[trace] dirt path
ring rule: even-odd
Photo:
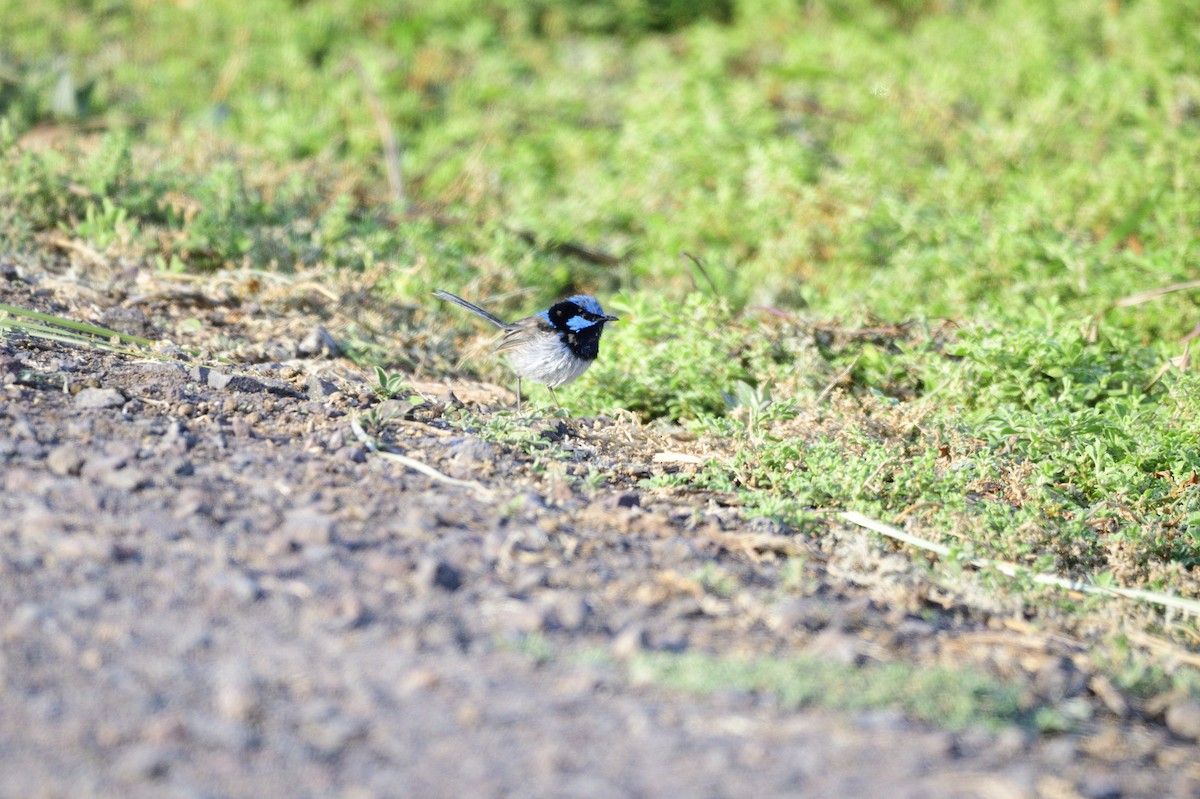
[[[887,796],[1072,797],[1200,795],[1200,765],[1193,745],[1120,703],[1091,670],[1083,642],[1018,628],[995,609],[937,600],[909,562],[855,531],[834,529],[808,541],[702,497],[643,490],[637,480],[663,467],[652,455],[693,445],[627,420],[532,419],[529,446],[493,444],[452,425],[445,405],[403,408],[385,425],[369,386],[320,359],[206,370],[12,336],[0,346],[0,796],[361,797]],[[690,695],[638,679],[637,658],[654,652],[696,652],[729,657],[813,655],[850,664],[891,660],[933,664],[962,659],[1022,684],[1031,702],[1066,707],[1085,719],[1069,734],[1041,737],[1026,729],[947,731],[884,710],[843,714],[792,708],[749,690]],[[0,282],[0,302],[131,328],[145,328],[148,317],[121,305],[125,293],[35,284],[12,273]],[[177,308],[165,302],[146,310],[159,320],[199,317],[205,325],[287,359],[290,333],[312,325],[301,316],[266,314],[267,323],[243,327],[224,309]],[[365,412],[368,432],[463,484],[444,482],[371,454],[358,442],[349,422]],[[471,386],[444,386],[435,398],[471,397]],[[553,443],[554,456],[539,454],[538,439]],[[268,341],[261,330],[291,331]]]

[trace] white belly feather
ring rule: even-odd
[[[592,363],[576,357],[554,337],[547,336],[524,342],[520,347],[508,350],[505,354],[513,370],[520,377],[542,383],[552,388],[556,388],[570,383],[585,372]]]

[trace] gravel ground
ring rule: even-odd
[[[0,347],[0,797],[249,797],[639,797],[828,796],[1099,797],[1200,795],[1200,707],[1180,699],[1140,705],[1095,672],[1085,640],[1030,625],[999,601],[942,595],[909,560],[858,532],[835,527],[812,539],[743,516],[718,498],[643,489],[639,479],[676,464],[655,454],[697,452],[704,443],[626,419],[530,418],[531,442],[548,441],[556,453],[489,441],[452,422],[462,401],[486,419],[505,400],[500,390],[465,384],[422,385],[430,404],[381,403],[353,368],[300,345],[317,322],[299,311],[242,305],[183,306],[178,294],[158,297],[40,276],[27,269],[0,277],[0,302],[158,335],[189,316],[242,347],[242,365],[199,367],[11,336]],[[627,665],[641,653],[685,651],[734,657],[814,655],[851,664],[874,661],[972,665],[1020,686],[1031,706],[1064,708],[1081,721],[1067,734],[1039,736],[1029,728],[946,730],[887,711],[836,713],[818,708],[789,709],[768,695],[731,691],[697,697],[638,680]],[[363,413],[368,433],[456,482],[449,482],[377,456],[361,443],[350,422]],[[733,590],[714,591],[695,575],[717,571]],[[802,589],[787,570],[788,555],[804,556]]]

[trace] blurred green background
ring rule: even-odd
[[[40,226],[74,225],[102,195],[142,229],[134,243],[183,269],[242,262],[360,266],[383,259],[396,264],[395,291],[416,296],[439,281],[503,297],[522,310],[579,286],[601,292],[686,291],[697,274],[680,252],[695,253],[728,301],[891,319],[1002,314],[1021,305],[1057,303],[1092,314],[1126,294],[1195,277],[1200,213],[1200,6],[1184,3],[863,0],[823,3],[718,0],[585,2],[449,0],[445,2],[5,2],[0,3],[0,110],[18,139],[46,125],[128,136],[154,153],[134,170],[88,160],[70,167],[94,195],[5,213],[3,232],[17,238]],[[1193,294],[1112,316],[1150,336],[1177,336],[1196,323]],[[421,209],[386,225],[389,193],[373,93],[399,145],[405,206]],[[623,258],[617,267],[543,254],[512,231],[581,244]],[[427,242],[430,218],[462,220]],[[158,208],[172,191],[194,201],[172,208]],[[110,141],[107,158],[119,161],[121,145]],[[3,200],[14,203],[11,173]]]

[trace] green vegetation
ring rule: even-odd
[[[862,710],[884,707],[898,708],[915,718],[931,721],[949,729],[977,726],[994,728],[1023,720],[1018,691],[967,669],[918,668],[902,663],[876,663],[856,667],[815,658],[761,658],[749,661],[715,657],[695,652],[680,653],[648,652],[637,655],[628,667],[633,680],[703,694],[732,690],[772,693],[785,707],[815,705],[839,709]]]
[[[93,325],[0,303],[0,332],[8,331],[17,332],[35,338],[67,342],[74,344],[125,352],[143,358],[148,352],[140,348],[152,346],[152,342],[146,339]]]
[[[661,482],[740,494],[752,511],[799,523],[815,509],[857,509],[890,521],[903,516],[965,552],[1094,579],[1200,597],[1200,377],[1168,364],[1200,317],[1200,289],[1179,289],[1124,303],[1121,299],[1196,279],[1200,240],[1200,6],[1185,3],[1001,0],[990,2],[601,2],[462,0],[434,4],[259,0],[148,4],[0,1],[0,242],[22,253],[62,239],[157,270],[202,273],[238,267],[331,275],[373,275],[376,293],[407,304],[427,328],[479,329],[428,298],[441,285],[515,318],[573,290],[591,290],[623,320],[606,330],[600,361],[561,397],[575,415],[631,410],[648,420],[682,421],[728,456]],[[414,362],[375,343],[355,348],[371,366]],[[507,380],[501,365],[471,358],[464,367]],[[381,394],[402,389],[401,375],[380,371]],[[508,420],[492,432],[514,436]]]

